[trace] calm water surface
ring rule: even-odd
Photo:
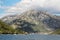
[[[36,34],[32,34],[24,35],[20,34],[14,35],[9,34],[5,35],[6,34],[2,35],[4,34],[0,34],[0,40],[60,40],[60,35],[46,35]]]

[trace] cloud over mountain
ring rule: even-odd
[[[58,13],[60,10],[60,0],[21,0],[21,1],[17,3],[12,6],[7,8],[5,11],[5,13],[13,14],[14,13],[20,13],[29,9],[33,9],[30,7],[34,7],[32,8],[37,7],[46,8],[44,9],[51,11],[49,12],[54,12],[54,14],[57,10]]]

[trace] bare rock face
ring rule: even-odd
[[[48,32],[55,31],[55,30],[60,28],[60,17],[52,15],[45,11],[37,10],[29,10],[19,15],[13,15],[7,16],[1,19],[3,20],[3,21],[10,25],[15,25],[16,28],[19,28],[25,31],[30,33],[33,32]]]

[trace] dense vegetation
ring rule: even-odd
[[[0,20],[0,34],[23,34],[24,32],[22,30],[18,29],[14,29],[10,26]]]
[[[58,29],[51,34],[60,34],[60,29]]]

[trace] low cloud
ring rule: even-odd
[[[35,8],[33,7],[38,7],[38,6],[43,8],[47,8],[46,9],[51,11],[54,12],[54,11],[57,12],[54,10],[60,11],[60,0],[21,0],[21,1],[14,5],[15,6],[8,7],[5,11],[5,13],[11,14],[24,12],[25,11],[32,8],[31,7]],[[4,7],[3,6],[3,8],[4,8]],[[52,11],[52,9],[53,9],[53,10]]]

